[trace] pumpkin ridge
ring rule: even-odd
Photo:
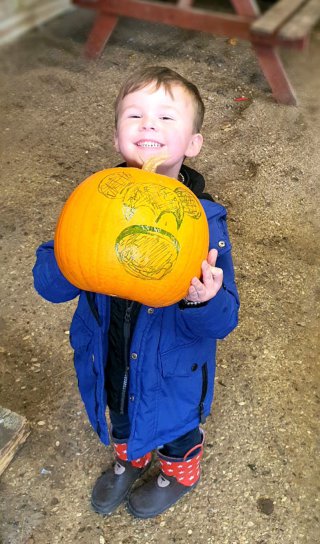
[[[78,258],[77,261],[78,273],[80,277],[81,275],[82,280],[79,280],[80,286],[81,284],[86,288],[84,289],[90,291],[90,286],[88,282],[86,267],[87,269],[87,262],[83,262],[82,260]],[[85,224],[85,219],[87,215],[89,209],[90,211],[90,199],[88,199],[85,204],[82,208],[81,218],[79,222],[80,228],[81,230],[82,225]],[[83,241],[82,236],[77,235],[76,239],[77,249],[74,255],[80,255],[83,248]],[[83,284],[80,282],[83,281]],[[92,191],[93,193],[93,186]],[[80,197],[81,199],[81,194]]]

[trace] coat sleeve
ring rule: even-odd
[[[80,292],[80,290],[70,283],[62,274],[57,264],[54,253],[54,242],[52,240],[41,245],[36,252],[36,262],[33,268],[34,287],[39,294],[45,299],[51,302],[58,303],[69,301],[76,297]]]
[[[218,250],[218,255],[216,266],[222,269],[224,274],[223,285],[217,294],[205,305],[198,308],[196,307],[186,308],[178,312],[178,318],[183,321],[182,325],[187,328],[189,332],[196,336],[201,337],[205,336],[217,339],[221,339],[227,336],[238,324],[238,314],[240,303],[237,288],[235,282],[234,270],[231,252],[231,246],[228,234],[226,220],[226,210],[221,206],[215,203],[206,201],[202,203],[207,215],[210,236],[209,249],[214,248]]]

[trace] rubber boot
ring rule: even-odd
[[[161,469],[160,473],[150,480],[133,490],[130,494],[128,500],[128,509],[135,517],[144,519],[154,517],[168,509],[187,493],[195,488],[200,478],[200,463],[203,453],[203,440],[204,436],[202,436],[202,442],[188,451],[184,457],[179,459],[167,457],[162,454],[160,450],[157,450],[158,457]]]
[[[115,441],[113,445],[115,452],[115,464],[104,472],[97,480],[93,488],[91,500],[92,506],[95,511],[103,515],[110,514],[123,502],[135,481],[149,468],[151,461],[151,452],[142,457],[132,461],[127,461],[127,444]]]

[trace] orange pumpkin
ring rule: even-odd
[[[118,167],[97,172],[81,183],[73,192],[64,206],[57,224],[54,243],[55,254],[59,268],[70,282],[81,289],[134,300],[155,307],[167,306],[181,300],[186,294],[193,276],[200,277],[202,261],[207,257],[209,240],[207,219],[199,201],[189,189],[172,178],[141,169]]]

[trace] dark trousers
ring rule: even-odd
[[[166,456],[171,457],[182,458],[192,448],[201,443],[202,439],[199,427],[196,428],[176,439],[166,444],[161,447],[161,453]],[[112,434],[114,438],[125,441],[130,436],[130,422],[127,414],[122,415],[114,411],[110,410],[110,417],[112,425]]]

